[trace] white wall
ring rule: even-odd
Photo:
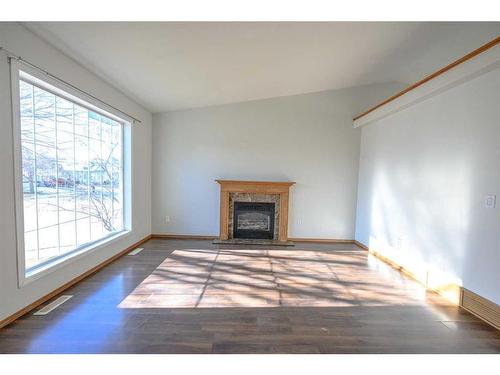
[[[165,233],[207,235],[219,235],[219,187],[214,179],[228,179],[293,181],[297,183],[292,189],[290,206],[289,237],[353,239],[354,232],[360,132],[352,127],[352,117],[369,105],[397,91],[401,84],[387,84],[292,96],[159,114],[153,116],[153,233]],[[172,220],[166,225],[165,218],[168,214]]]
[[[395,114],[362,128],[362,133],[356,228],[356,240],[398,259],[401,264],[420,274],[441,275],[442,281],[458,282],[467,288],[495,302],[500,304],[500,200],[495,209],[484,208],[485,194],[500,194],[500,69],[496,69]]]
[[[16,23],[0,23],[0,45],[47,70],[53,74],[96,96],[108,103],[129,113],[142,120],[142,124],[132,127],[132,170],[133,192],[132,201],[133,229],[127,237],[103,248],[99,251],[88,255],[20,289],[17,282],[15,222],[12,137],[9,64],[6,55],[0,51],[0,163],[1,167],[0,192],[0,320],[12,314],[139,240],[151,233],[151,114],[97,77]]]

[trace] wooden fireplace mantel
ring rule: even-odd
[[[289,193],[290,187],[296,182],[252,181],[228,180],[216,180],[220,185],[220,240],[227,240],[229,236],[229,203],[230,193],[234,192],[264,194],[274,194],[279,195],[280,202],[279,213],[280,218],[279,223],[278,240],[284,242],[288,241],[288,219]]]

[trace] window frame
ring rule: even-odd
[[[130,235],[132,229],[131,194],[132,190],[131,167],[132,154],[131,139],[131,130],[132,120],[111,108],[104,109],[102,104],[91,98],[86,97],[76,89],[61,82],[19,61],[11,60],[11,88],[12,122],[14,165],[15,216],[16,226],[18,282],[19,288],[75,261],[119,240]],[[20,79],[39,88],[87,109],[117,121],[122,125],[121,136],[122,140],[121,187],[122,185],[123,226],[122,230],[78,247],[71,251],[40,263],[28,270],[25,263],[24,228],[24,203],[22,157],[21,123],[20,112]]]

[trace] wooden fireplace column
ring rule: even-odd
[[[280,202],[279,213],[279,219],[278,240],[284,242],[288,241],[288,220],[289,198],[289,193],[290,187],[296,182],[280,182],[258,181],[219,180],[215,181],[220,184],[220,240],[227,240],[229,237],[229,205],[230,193],[234,192],[241,193],[268,194],[272,194],[279,195]]]

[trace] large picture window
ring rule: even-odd
[[[19,122],[21,157],[24,261],[26,274],[55,260],[80,250],[124,230],[123,149],[123,123],[72,100],[66,96],[57,94],[38,80],[30,80],[28,74],[19,74]]]

